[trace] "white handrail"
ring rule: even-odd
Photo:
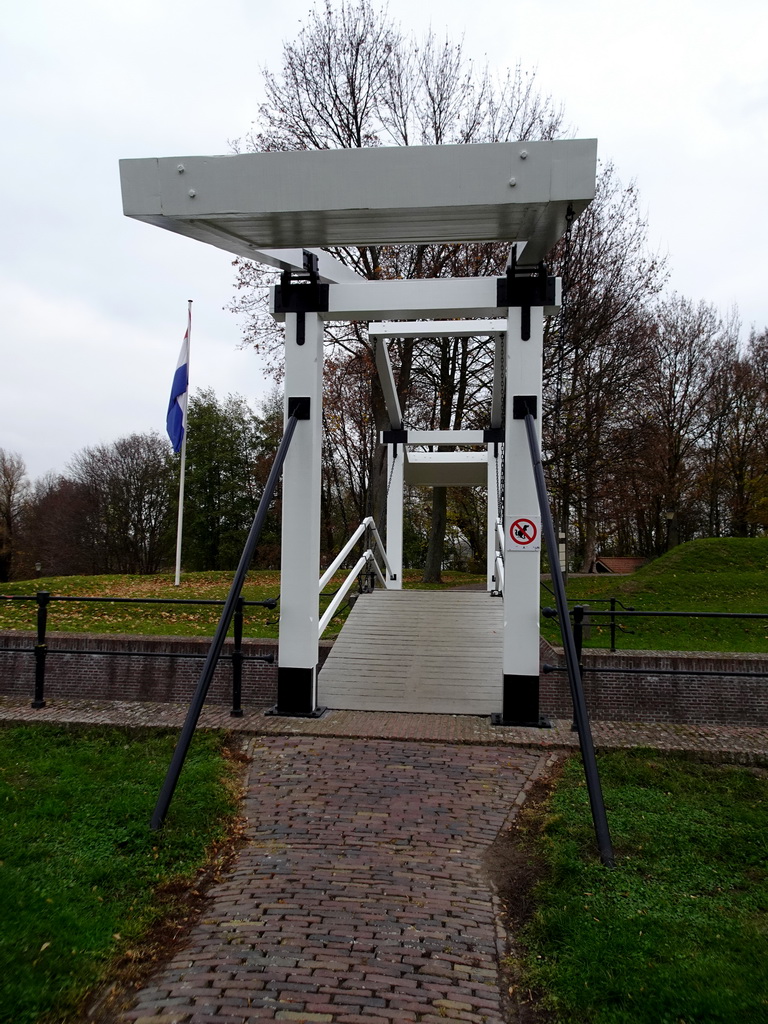
[[[501,521],[497,519],[496,526],[496,548],[494,565],[496,582],[496,588],[503,596],[505,578],[504,563],[505,535]]]
[[[382,586],[387,589],[389,584],[382,572],[373,551],[369,548],[364,552],[350,572],[319,621],[319,637],[321,637],[356,578],[366,565],[371,564]],[[390,577],[393,575],[379,534],[372,517],[368,516],[361,522],[343,548],[326,570],[319,582],[319,592],[321,593],[362,535],[370,527],[377,547],[382,556],[385,566]]]
[[[344,547],[324,573],[319,582],[319,592],[321,592],[343,562],[351,550],[369,525],[373,525],[373,517],[366,517],[356,529]]]
[[[496,588],[503,596],[504,588],[505,573],[504,570],[504,560],[501,554],[497,552],[495,559],[495,564]]]
[[[497,519],[496,526],[496,548],[497,554],[499,553],[503,555],[506,540],[504,531],[501,522]]]
[[[321,637],[333,617],[333,616],[357,577],[369,560],[373,560],[375,566],[376,565],[372,550],[368,549],[360,558],[340,588],[335,595],[319,622],[319,637]]]

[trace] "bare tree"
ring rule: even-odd
[[[707,533],[716,537],[728,533],[737,536],[753,536],[768,524],[768,331],[759,336],[753,331],[743,352],[739,349],[738,323],[732,315],[723,325],[721,336],[711,351],[712,373],[705,400],[706,429],[699,443],[698,472],[698,490],[706,510]]]
[[[280,73],[264,72],[267,101],[259,108],[257,125],[244,141],[245,148],[256,150],[325,149],[391,145],[471,143],[525,139],[553,139],[563,132],[563,112],[550,97],[540,94],[534,74],[524,74],[519,66],[494,79],[487,65],[477,67],[464,51],[463,44],[439,39],[431,30],[422,40],[406,34],[369,0],[326,1],[321,8],[313,8],[296,41],[284,44]],[[368,279],[467,276],[502,272],[508,254],[502,245],[367,246],[334,251],[336,256]],[[257,294],[274,276],[246,261],[236,260],[238,293],[231,308],[245,317],[245,343],[274,350],[276,333]],[[374,514],[383,516],[385,490],[384,458],[380,449],[365,466]],[[370,352],[364,329],[335,325],[328,343],[355,359],[361,346]],[[414,366],[412,341],[401,341],[396,359],[400,394],[409,394]],[[374,373],[370,381],[370,403],[377,431],[387,425],[383,404]],[[442,547],[442,500],[437,499],[435,548]],[[449,389],[455,394],[468,386],[457,378]],[[461,374],[463,365],[460,359],[452,362],[454,373]],[[424,393],[426,377],[415,390]]]
[[[169,443],[155,433],[129,435],[112,443],[85,448],[72,458],[69,469],[70,479],[80,487],[85,498],[85,511],[82,526],[99,572],[155,573],[169,553],[169,529],[172,518],[173,469]]]
[[[0,448],[0,582],[8,581],[12,576],[17,548],[17,532],[29,486],[27,480],[25,463],[20,455]]]
[[[369,351],[362,345],[355,354],[339,353],[328,358],[324,379],[323,438],[324,450],[324,512],[327,530],[332,530],[332,524],[337,521],[342,533],[347,535],[372,509],[371,477],[370,470],[377,443],[375,419],[371,405],[371,380],[376,371]],[[326,548],[329,554],[334,546],[331,532],[326,532]]]
[[[103,567],[99,554],[92,544],[88,527],[91,509],[86,488],[63,475],[50,473],[35,481],[27,501],[22,523],[23,548],[28,561],[27,572],[35,562],[40,564],[42,573],[47,576],[56,575],[90,574],[102,571]]]
[[[691,522],[685,530],[685,516],[690,508],[700,447],[717,414],[709,399],[717,374],[719,348],[724,339],[725,326],[713,305],[674,294],[659,303],[650,344],[651,360],[643,378],[639,408],[655,440],[649,448],[654,454],[657,488],[669,526],[668,544],[673,547],[681,538],[681,528],[690,535],[696,527]]]
[[[566,292],[563,312],[551,321],[545,334],[544,442],[551,488],[560,527],[575,543],[582,571],[589,571],[594,564],[599,535],[598,526],[616,467],[630,458],[630,450],[621,444],[630,439],[626,426],[633,413],[638,388],[648,365],[653,303],[666,278],[665,261],[647,250],[647,222],[640,210],[639,191],[634,183],[624,186],[609,163],[599,173],[595,200],[574,224],[571,234],[559,243],[552,256],[552,268],[563,277]]]

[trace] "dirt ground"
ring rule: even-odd
[[[500,834],[489,848],[484,858],[484,867],[496,889],[501,903],[503,923],[506,932],[508,952],[501,965],[503,1009],[507,1024],[551,1024],[556,1018],[541,1005],[541,994],[526,987],[522,982],[521,963],[523,948],[519,938],[521,930],[529,921],[535,909],[534,890],[537,883],[545,878],[544,864],[536,855],[534,840],[543,827],[545,806],[560,769],[558,764],[548,777],[537,780],[529,793],[525,803],[508,829]]]

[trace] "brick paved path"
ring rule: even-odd
[[[353,1024],[394,1021],[442,1022],[447,1019],[501,1024],[496,903],[482,867],[482,856],[552,754],[516,748],[375,740],[278,736],[255,738],[246,807],[250,839],[228,876],[211,890],[211,907],[167,965],[139,995],[136,1004],[119,1021],[159,1024],[240,1024],[258,1019]]]

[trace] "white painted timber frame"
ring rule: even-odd
[[[283,507],[286,511],[282,519],[279,672],[284,672],[283,712],[305,714],[317,706],[317,682],[319,609],[317,583],[319,575],[321,523],[320,514],[322,426],[323,324],[317,313],[304,314],[304,344],[297,344],[297,313],[286,316],[285,347],[285,380],[284,418],[288,419],[291,397],[310,398],[309,418],[298,422],[283,468]]]
[[[407,444],[390,444],[388,456],[387,529],[387,548],[398,579],[402,579],[403,523],[403,484],[429,486],[486,486],[488,499],[487,528],[487,588],[489,592],[497,591],[495,531],[498,511],[499,445],[485,441],[484,431],[407,431]],[[369,322],[369,339],[374,345],[376,360],[391,429],[402,429],[402,416],[386,343],[389,338],[414,338],[488,337],[494,344],[494,376],[490,416],[491,428],[501,428],[503,383],[505,377],[504,348],[507,326],[507,319],[476,319],[468,320]],[[444,452],[416,453],[409,450],[412,446],[442,444],[476,445],[488,448],[484,453],[466,453]],[[402,453],[399,464],[395,455],[399,449]]]
[[[405,325],[390,321],[371,325],[370,332],[376,343],[377,363],[390,416],[402,430],[402,416],[383,340],[388,337],[451,337],[450,321],[413,321],[413,317],[434,317],[436,306],[442,318],[462,315],[453,303],[462,302],[463,315],[486,317],[506,311],[506,320],[456,321],[456,334],[493,337],[496,341],[494,384],[491,418],[499,423],[504,393],[504,486],[505,530],[518,518],[539,520],[538,502],[523,419],[514,419],[514,396],[524,396],[536,405],[539,434],[542,389],[543,332],[545,316],[553,311],[550,307],[532,307],[529,326],[524,333],[521,307],[499,307],[495,279],[440,279],[427,281],[375,282],[354,287],[363,309],[345,310],[349,319],[361,320],[389,304],[390,316],[403,317],[403,296],[408,289],[411,322]],[[485,484],[488,488],[487,571],[488,589],[496,592],[496,540],[498,448],[490,442],[487,453],[463,452],[407,452],[409,445],[485,444],[482,431],[407,431],[407,442],[391,445],[388,460],[391,476],[388,499],[388,554],[396,576],[402,577],[402,484],[409,482],[440,486]],[[535,725],[538,720],[540,542],[527,549],[504,554],[504,646],[503,650],[504,704],[500,714],[501,720]],[[327,319],[336,319],[339,307],[348,301],[346,286],[330,286]]]
[[[506,319],[491,319],[455,320],[436,321],[432,320],[373,322],[369,323],[368,333],[370,339],[398,337],[396,338],[422,338],[485,337],[505,333],[507,328]]]
[[[505,532],[517,518],[538,519],[539,508],[524,419],[515,417],[514,401],[516,396],[532,397],[537,407],[536,428],[540,440],[541,432],[542,370],[544,317],[542,308],[531,310],[529,340],[523,340],[521,307],[509,307],[506,339],[506,363],[504,500]],[[504,552],[504,648],[503,652],[504,696],[503,720],[525,721],[535,725],[538,716],[540,554],[540,546],[516,553]]]
[[[493,241],[518,244],[517,270],[538,266],[565,231],[569,209],[577,216],[595,195],[596,139],[471,145],[249,154],[220,157],[176,157],[120,161],[124,214],[280,269],[303,273],[306,249],[387,244]],[[368,282],[325,253],[315,251],[318,286],[302,293],[305,300],[327,288],[327,300],[305,313],[289,303],[272,304],[273,315],[286,323],[285,409],[309,399],[309,418],[299,421],[284,468],[282,570],[277,713],[312,714],[317,711],[317,658],[323,321],[506,319],[504,331],[494,332],[495,366],[491,426],[505,425],[505,531],[511,517],[536,518],[538,508],[523,419],[515,419],[515,396],[541,407],[541,358],[544,316],[560,304],[556,293],[551,307],[522,299],[519,291],[501,306],[497,279],[474,278]],[[505,556],[503,688],[502,721],[531,725],[538,716],[538,632],[539,546]],[[392,524],[400,507],[399,533],[402,537],[402,489],[407,470],[403,446],[388,445],[393,490],[401,499],[387,502]],[[496,471],[489,449],[484,466],[490,505],[496,505]],[[402,416],[392,382],[387,404],[393,429],[402,429]],[[393,377],[384,345],[376,360],[384,381]],[[402,541],[387,546],[393,568],[402,564]],[[449,471],[437,460],[426,460],[432,473]],[[307,286],[296,283],[291,301]]]

